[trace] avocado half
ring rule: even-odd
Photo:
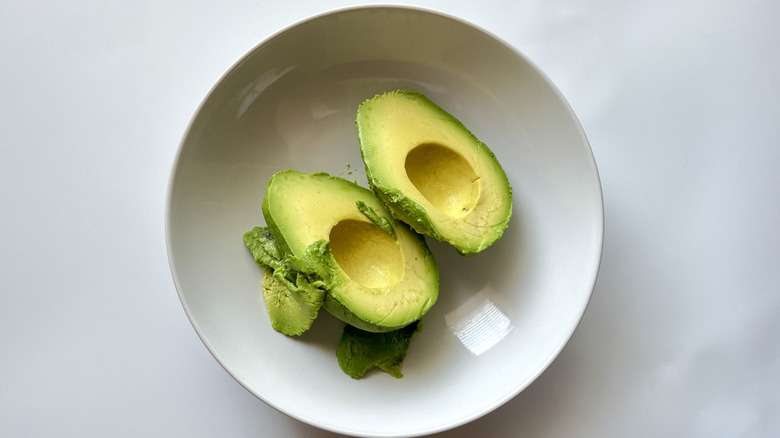
[[[361,152],[370,186],[389,209],[394,217],[408,224],[418,232],[452,244],[462,255],[471,255],[481,252],[499,239],[508,225],[512,212],[512,189],[503,169],[490,149],[473,134],[458,120],[423,95],[415,92],[399,90],[376,96],[359,105],[356,120]]]
[[[269,180],[262,206],[263,213],[282,260],[278,265],[291,292],[296,289],[295,285],[313,285],[325,291],[323,308],[346,323],[363,330],[373,332],[386,332],[404,327],[421,318],[433,305],[438,295],[439,278],[436,263],[423,238],[392,217],[372,192],[349,181],[322,173],[310,174],[290,170],[277,173]]]

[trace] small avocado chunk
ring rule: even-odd
[[[337,351],[337,359],[340,367],[345,373],[354,378],[360,378],[369,370],[376,367],[396,378],[402,378],[401,368],[413,335],[423,327],[419,321],[397,330],[384,333],[373,333],[364,331],[347,324],[344,329]]]
[[[396,330],[420,319],[433,305],[438,295],[439,278],[436,263],[423,238],[404,224],[392,218],[374,193],[349,181],[322,173],[308,174],[290,170],[276,173],[268,183],[262,207],[265,220],[282,256],[282,263],[274,272],[274,277],[280,277],[299,287],[308,285],[326,291],[322,307],[346,323],[369,332],[384,332]]]
[[[251,252],[256,262],[264,271],[262,285],[263,295],[271,322],[272,327],[279,332],[291,336],[299,336],[308,330],[316,318],[324,300],[325,292],[315,276],[308,276],[303,272],[297,270],[292,267],[300,264],[289,257],[285,258],[277,246],[272,234],[267,227],[256,227],[243,235],[244,242]]]
[[[322,298],[313,302],[305,300],[312,295],[296,293],[287,288],[284,282],[274,275],[271,269],[265,267],[262,285],[263,295],[268,311],[272,327],[277,331],[290,336],[298,336],[309,330],[316,317],[322,302]]]
[[[252,254],[256,264],[261,267],[268,267],[273,270],[282,266],[282,254],[278,248],[271,232],[267,227],[255,227],[243,235],[243,241]]]
[[[410,91],[400,90],[379,95],[364,102],[358,108],[356,122],[361,152],[370,186],[381,200],[386,204],[394,217],[408,224],[418,232],[452,244],[462,255],[471,255],[481,252],[499,239],[508,225],[512,212],[512,189],[504,171],[493,153],[457,119],[421,94]]]

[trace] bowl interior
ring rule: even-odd
[[[268,404],[300,420],[336,432],[368,436],[417,435],[448,429],[483,415],[511,398],[534,380],[558,354],[573,333],[589,300],[599,265],[603,231],[601,190],[591,152],[575,116],[550,81],[522,56],[488,34],[458,20],[427,11],[404,8],[373,7],[344,10],[316,17],[284,30],[250,52],[226,73],[201,105],[186,134],[170,181],[167,226],[168,251],[176,287],[192,324],[215,357],[236,380]],[[341,372],[334,356],[343,324],[323,312],[309,332],[296,340],[272,331],[260,290],[261,272],[242,243],[242,233],[264,222],[260,207],[267,181],[274,172],[290,168],[306,172],[323,171],[367,185],[353,121],[358,104],[376,94],[398,88],[421,92],[459,119],[492,149],[503,165],[514,190],[514,213],[508,230],[496,244],[476,257],[462,258],[450,246],[428,240],[440,266],[441,285],[438,303],[423,320],[424,328],[412,341],[400,381],[376,371],[357,381]]]

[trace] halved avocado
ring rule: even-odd
[[[382,204],[371,191],[346,180],[322,173],[306,174],[295,171],[283,171],[274,175],[268,183],[262,208],[268,226],[280,250],[284,254],[283,269],[305,278],[306,283],[313,284],[326,291],[323,307],[335,316],[354,327],[371,332],[385,332],[398,329],[420,319],[435,302],[438,294],[438,267],[423,238],[389,215]]]
[[[512,189],[503,168],[488,147],[474,136],[461,122],[421,94],[415,92],[399,90],[376,96],[359,105],[356,120],[361,152],[370,186],[397,219],[407,223],[418,232],[452,244],[462,255],[471,255],[481,252],[499,239],[508,225],[512,212]]]

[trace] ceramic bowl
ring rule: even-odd
[[[598,174],[589,145],[573,111],[549,79],[522,54],[485,31],[459,19],[426,10],[396,7],[369,7],[340,10],[316,16],[286,28],[250,51],[221,77],[194,114],[173,167],[168,194],[166,233],[170,267],[183,307],[204,344],[230,375],[265,403],[301,421],[330,431],[359,436],[417,436],[450,429],[486,414],[522,391],[548,367],[571,337],[586,308],[598,273],[603,239],[603,205]],[[323,311],[309,332],[299,338],[289,338],[272,330],[260,289],[262,274],[242,242],[242,233],[265,222],[260,208],[268,178],[278,170],[293,169],[309,173],[322,171],[367,185],[354,122],[357,105],[376,94],[399,88],[421,92],[459,119],[497,155],[513,187],[514,212],[508,229],[498,243],[474,257],[461,258],[451,246],[428,240],[440,267],[439,301],[423,319],[424,329],[412,341],[400,380],[381,372],[370,372],[363,379],[354,380],[341,371],[334,356],[343,324]]]

